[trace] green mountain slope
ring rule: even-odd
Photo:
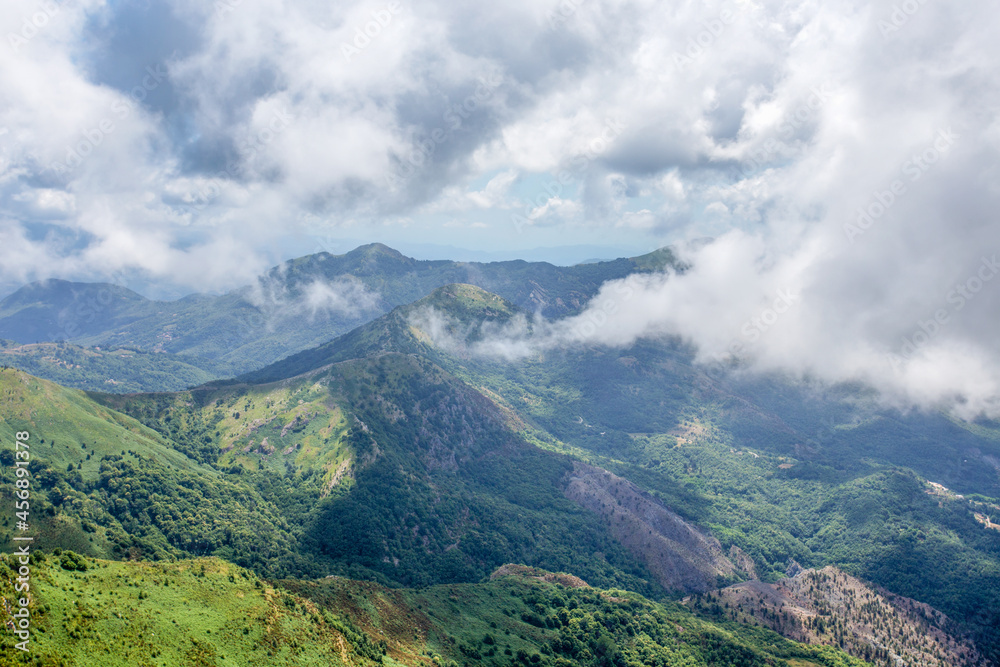
[[[597,516],[568,499],[562,490],[573,463],[565,456],[537,449],[524,440],[520,423],[486,397],[429,362],[416,357],[389,354],[332,365],[312,374],[277,383],[203,388],[177,394],[94,397],[125,412],[174,439],[184,451],[227,472],[226,477],[254,487],[283,512],[298,534],[300,552],[308,555],[313,573],[337,572],[412,585],[480,579],[503,562],[516,561],[577,572],[599,582],[652,593],[661,590],[648,573],[609,533]]]
[[[652,602],[628,591],[593,589],[578,577],[516,565],[504,565],[483,583],[434,586],[419,590],[386,590],[374,584],[340,580],[281,582],[284,586],[324,608],[335,609],[369,634],[386,641],[388,655],[404,664],[573,666],[578,665],[683,665],[698,666],[787,665],[794,667],[866,665],[834,649],[791,643],[768,631],[731,624],[717,624],[697,618],[677,604]]]
[[[631,592],[593,589],[575,577],[508,565],[487,582],[404,590],[347,580],[266,582],[250,572],[214,558],[164,563],[127,563],[88,559],[67,553],[35,555],[31,562],[32,584],[30,654],[15,649],[16,638],[7,631],[0,638],[0,665],[83,666],[89,667],[151,665],[166,667],[218,666],[379,665],[536,665],[540,667],[617,665],[791,667],[860,667],[864,664],[833,649],[796,644],[768,631],[705,621],[678,606],[653,603]],[[0,562],[0,597],[13,601],[14,558]]]
[[[783,574],[791,558],[813,568],[834,564],[896,592],[934,605],[966,624],[995,657],[1000,646],[1000,534],[985,521],[985,508],[1000,507],[1000,476],[991,464],[1000,454],[995,433],[988,425],[967,428],[940,415],[894,413],[879,408],[861,388],[841,387],[821,391],[783,378],[742,378],[697,365],[685,344],[670,339],[642,341],[627,348],[579,347],[544,351],[516,361],[475,355],[475,342],[518,314],[515,306],[471,286],[449,286],[316,349],[297,354],[246,377],[273,380],[333,361],[391,351],[423,355],[487,394],[520,419],[537,438],[620,475],[718,537],[724,549],[738,548],[768,580]],[[431,306],[439,313],[432,330],[417,314]],[[956,490],[939,495],[931,480]]]
[[[63,342],[53,343],[22,344],[0,340],[0,363],[61,384],[85,390],[127,393],[149,391],[176,391],[204,383],[231,373],[233,369],[224,363],[158,352],[149,352],[127,348],[90,348]]]
[[[214,558],[164,563],[134,563],[87,559],[67,552],[32,558],[31,634],[27,654],[14,647],[19,640],[5,628],[0,639],[0,665],[22,665],[98,667],[165,666],[171,667],[246,666],[361,666],[383,664],[382,648],[347,621],[334,616],[305,599],[276,588],[246,570]],[[19,564],[12,557],[0,566],[0,597],[11,602],[19,597],[11,583]]]
[[[70,390],[12,369],[0,370],[0,441],[10,444],[16,432],[30,432],[31,524],[38,548],[70,548],[88,555],[128,558],[162,558],[217,554],[264,571],[267,567],[301,568],[300,558],[289,549],[295,539],[281,513],[255,490],[186,455],[177,444],[131,418],[94,402],[79,390]],[[0,546],[10,552],[14,524],[12,512],[0,517]],[[5,498],[13,498],[14,476],[5,474],[0,490]],[[0,462],[6,468],[13,465],[14,453],[7,445],[0,452]]]

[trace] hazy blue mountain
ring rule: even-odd
[[[342,255],[321,253],[286,262],[260,277],[257,283],[221,296],[193,295],[174,301],[152,301],[124,288],[107,284],[72,283],[54,280],[27,285],[0,302],[0,337],[19,343],[65,341],[84,346],[111,346],[182,355],[187,363],[219,378],[219,367],[238,373],[258,368],[291,354],[326,342],[397,307],[420,299],[439,287],[453,283],[470,283],[503,296],[522,308],[556,318],[580,310],[605,281],[676,265],[676,260],[668,248],[640,257],[564,268],[541,262],[514,261],[486,263],[414,260],[381,244],[371,244]],[[70,386],[88,386],[65,372],[56,379]],[[4,354],[2,361],[17,367],[21,360]],[[30,369],[46,377],[43,367]]]

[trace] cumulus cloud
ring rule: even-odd
[[[513,2],[489,7],[467,2],[332,5],[305,0],[253,3],[156,0],[140,5],[79,0],[44,16],[6,0],[0,78],[7,103],[0,107],[0,284],[46,277],[95,278],[125,269],[199,289],[225,289],[246,283],[279,257],[285,237],[303,233],[405,235],[412,240],[476,239],[477,247],[534,246],[565,242],[664,244],[712,236],[717,242],[691,250],[692,270],[680,275],[636,278],[633,316],[627,304],[594,335],[610,342],[669,331],[692,339],[707,358],[729,353],[734,340],[758,367],[814,373],[832,380],[860,376],[902,399],[995,412],[1000,363],[994,334],[1000,282],[977,275],[999,249],[995,218],[998,194],[1000,15],[992,2],[969,0],[959,8],[934,2],[775,0],[592,0],[585,3]],[[772,325],[770,312],[783,289],[797,299]],[[318,287],[314,304],[337,304]]]
[[[862,381],[879,390],[886,404],[950,410],[964,418],[1000,415],[1000,346],[990,331],[995,324],[1000,286],[1000,252],[974,257],[967,274],[938,290],[937,301],[926,299],[919,286],[885,291],[864,283],[864,275],[871,267],[855,265],[861,276],[843,272],[844,260],[820,239],[805,237],[788,253],[774,254],[760,237],[735,231],[709,243],[693,244],[680,250],[684,270],[635,275],[606,283],[581,314],[556,321],[520,315],[507,322],[463,324],[431,308],[418,311],[412,319],[440,347],[455,354],[518,360],[554,349],[599,345],[624,348],[644,338],[683,337],[696,351],[696,361],[706,363],[738,361],[741,370],[777,373],[829,383]]]

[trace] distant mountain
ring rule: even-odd
[[[77,283],[53,279],[30,284],[18,290],[0,302],[0,337],[24,343],[35,342],[81,339],[126,327],[137,320],[153,315],[155,306],[141,295],[122,287],[104,283]]]
[[[163,391],[176,391],[207,382],[219,376],[231,375],[234,369],[223,362],[199,360],[195,366],[190,357],[160,352],[151,352],[119,347],[86,347],[64,342],[52,343],[22,344],[0,339],[0,364],[8,365],[67,386],[88,390],[121,393]]]
[[[436,289],[423,298],[396,308],[390,312],[352,331],[322,345],[295,354],[269,365],[238,377],[234,382],[266,383],[293,377],[339,361],[362,358],[389,352],[409,354],[418,353],[440,361],[442,352],[436,349],[428,333],[420,330],[413,322],[414,315],[427,309],[433,309],[473,328],[484,322],[502,323],[519,314],[530,314],[507,299],[474,285],[464,284],[451,284]],[[472,334],[470,329],[462,335]]]
[[[286,262],[260,277],[257,283],[221,296],[193,295],[171,302],[151,301],[127,289],[108,284],[71,283],[53,280],[28,285],[0,301],[0,336],[21,344],[64,341],[90,347],[128,347],[136,350],[184,355],[186,363],[221,378],[220,367],[238,373],[259,368],[291,354],[326,342],[397,307],[420,299],[439,287],[453,283],[470,283],[500,295],[529,311],[555,317],[579,311],[606,281],[679,265],[669,248],[638,257],[564,268],[541,262],[512,261],[485,263],[415,260],[381,244],[370,244],[340,256],[321,253]],[[63,372],[58,380],[73,386],[85,386],[83,380]],[[19,359],[0,353],[0,361],[18,366]]]

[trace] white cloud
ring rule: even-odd
[[[751,346],[756,364],[837,379],[862,375],[887,391],[925,403],[960,395],[969,411],[992,405],[1000,364],[994,330],[1000,299],[992,282],[954,313],[947,295],[997,249],[1000,137],[997,120],[1000,10],[985,0],[967,0],[959,11],[943,3],[926,3],[902,24],[886,29],[895,4],[887,0],[698,1],[591,0],[552,26],[546,18],[560,3],[407,3],[351,58],[343,51],[385,6],[375,2],[343,8],[304,0],[238,4],[220,15],[215,3],[166,2],[177,24],[147,41],[120,3],[69,2],[26,42],[0,59],[0,82],[7,101],[0,112],[0,283],[51,276],[90,277],[127,268],[197,289],[224,289],[244,283],[280,256],[283,239],[314,229],[349,229],[353,238],[405,220],[412,235],[447,235],[441,219],[490,221],[476,232],[485,244],[508,243],[515,229],[496,222],[526,208],[532,223],[518,228],[524,248],[574,233],[587,242],[719,238],[693,254],[697,269],[667,281],[635,285],[650,317],[604,326],[611,338],[673,330],[697,341],[706,356],[716,354],[784,288],[801,290],[801,301]],[[941,307],[951,316],[946,325],[899,366],[875,369]],[[0,33],[19,34],[32,15],[16,2],[4,0]],[[564,173],[574,184],[556,195],[522,187]],[[931,152],[942,131],[956,135],[948,151]],[[863,234],[850,234],[862,208]]]

